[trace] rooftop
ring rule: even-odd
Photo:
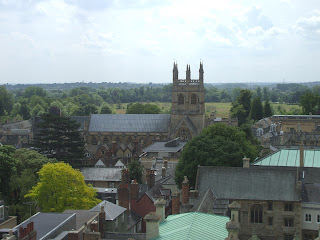
[[[84,177],[84,180],[89,181],[91,180],[96,181],[120,181],[122,176],[121,175],[121,168],[102,168],[88,167],[84,167],[80,169]]]
[[[253,163],[255,164],[253,165],[262,166],[284,166],[299,167],[300,165],[300,150],[296,149],[282,149],[272,154],[259,159]],[[320,168],[320,150],[304,150],[304,167],[315,167]]]
[[[89,132],[150,132],[168,132],[170,121],[170,114],[92,114],[91,117],[89,127]]]
[[[94,212],[100,212],[101,210],[101,206],[105,207],[104,208],[105,214],[105,220],[113,220],[119,216],[120,215],[127,210],[127,209],[117,205],[105,200],[106,201],[103,201],[94,207],[89,211]]]
[[[143,152],[166,152],[175,153],[180,151],[184,146],[187,142],[183,141],[177,141],[176,139],[168,142],[166,141],[156,142],[152,144],[144,149],[143,148]],[[176,144],[170,144],[174,142],[171,141],[175,141]]]
[[[159,237],[153,239],[172,239],[179,240],[186,239],[190,240],[195,239],[205,239],[224,240],[228,235],[226,228],[226,224],[230,219],[227,217],[203,213],[191,212],[192,213],[187,213],[168,216],[166,220],[160,224],[159,233]]]
[[[75,213],[76,215],[76,230],[78,230],[82,227],[83,227],[85,222],[87,222],[87,223],[94,218],[95,218],[99,215],[98,214],[97,212],[92,212],[89,210],[67,210],[63,212],[71,214]]]

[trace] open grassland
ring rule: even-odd
[[[210,115],[211,112],[215,111],[217,117],[228,117],[231,106],[231,103],[206,103],[205,105],[206,111],[206,115]],[[274,114],[281,114],[284,112],[280,112],[284,110],[288,113],[295,114],[297,114],[301,109],[302,108],[298,105],[292,105],[276,103],[272,103],[273,111],[274,109]],[[123,103],[119,104],[113,104],[112,107],[114,112],[118,114],[125,114],[127,107],[128,103]],[[164,113],[170,113],[170,111],[171,103],[155,102],[151,104],[155,104],[159,106],[163,114]]]

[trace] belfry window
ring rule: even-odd
[[[197,97],[194,93],[191,97],[191,104],[195,105],[196,103],[197,105]]]
[[[184,97],[181,93],[178,97],[178,105],[183,105],[184,103]]]
[[[262,223],[262,214],[263,210],[261,205],[256,204],[251,207],[251,223]]]

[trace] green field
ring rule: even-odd
[[[231,105],[231,103],[207,103],[205,104],[206,108],[206,114],[209,115],[212,111],[216,111],[216,116],[221,117],[227,117],[229,116],[229,112]],[[279,106],[281,107],[280,108],[285,110],[288,114],[290,112],[294,114],[298,112],[297,111],[301,110],[301,107],[298,105],[292,105],[276,103],[272,103],[273,111],[274,109],[274,114],[282,114],[279,110]],[[125,114],[127,107],[128,103],[123,103],[119,105],[115,104],[112,105],[113,110],[118,114]],[[152,104],[157,104],[164,113],[169,113],[171,105],[171,103],[155,102]]]

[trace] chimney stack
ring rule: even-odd
[[[249,168],[250,166],[250,159],[245,157],[243,159],[243,168]]]
[[[155,185],[155,175],[154,170],[149,170],[148,168],[147,173],[147,177],[146,175],[147,180],[147,184],[149,190],[150,189]]]
[[[173,194],[172,199],[172,215],[176,214],[180,214],[180,193],[177,192]]]
[[[162,167],[162,178],[166,177],[166,168],[164,167]]]
[[[117,143],[118,142],[114,141],[112,143],[112,155],[115,156],[116,154]]]
[[[147,240],[152,239],[159,236],[159,222],[161,218],[162,217],[158,216],[155,212],[151,212],[143,218],[146,223],[146,238]]]
[[[165,160],[163,162],[163,168],[164,166],[167,170],[168,166],[168,162],[169,161]]]
[[[104,235],[102,235],[104,232],[105,228],[104,223],[105,225],[105,215],[104,206],[101,206],[101,209],[99,213],[99,231],[101,235],[101,237]]]
[[[189,202],[189,181],[187,177],[188,176],[184,176],[184,181],[182,183],[182,204],[188,204]]]
[[[238,235],[240,228],[239,220],[238,216],[240,207],[240,205],[235,201],[229,205],[229,209],[231,210],[231,217],[230,221],[226,223],[226,228],[228,232],[228,237],[225,239],[228,240],[239,240]]]
[[[300,167],[304,167],[304,147],[302,143],[301,142],[300,149]]]
[[[154,204],[156,208],[156,214],[160,216],[161,218],[160,217],[160,222],[164,221],[165,219],[165,210],[166,200],[162,198],[161,198],[157,200]]]
[[[128,212],[129,210],[129,193],[128,184],[120,184],[118,190],[118,196],[119,206],[123,207],[127,209]]]
[[[139,196],[139,185],[137,181],[135,180],[134,179],[130,185],[130,200],[138,200]]]
[[[125,184],[129,184],[130,182],[130,180],[129,169],[123,169],[122,172],[122,182],[120,183]]]

